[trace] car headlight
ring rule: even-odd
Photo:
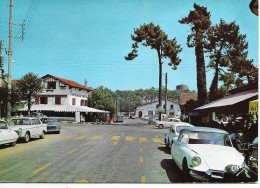
[[[195,166],[199,166],[201,163],[201,158],[197,156],[194,156],[192,159],[192,164]]]
[[[19,136],[21,136],[23,131],[22,128],[19,128],[18,133]]]

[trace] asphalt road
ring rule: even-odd
[[[166,183],[183,182],[180,171],[171,159],[170,151],[164,145],[164,135],[169,129],[158,129],[153,125],[149,125],[144,121],[136,119],[126,119],[123,124],[119,123],[112,125],[88,125],[72,124],[62,125],[61,134],[47,134],[44,139],[34,139],[28,143],[19,143],[14,147],[4,146],[0,146],[0,182],[25,182],[72,183],[76,182],[89,183]]]

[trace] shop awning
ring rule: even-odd
[[[109,111],[106,111],[93,108],[85,106],[80,106],[62,105],[56,105],[42,104],[38,104],[36,105],[32,105],[31,107],[31,111],[46,111],[63,112],[86,112],[103,113],[109,113]],[[28,111],[28,106],[23,107],[25,108],[19,109],[19,111]]]
[[[229,106],[233,105],[251,98],[258,96],[258,89],[254,89],[252,90],[246,91],[231,95],[228,96],[218,100],[214,101],[210,103],[197,108],[194,110],[205,110],[207,109],[220,107]]]
[[[253,114],[258,114],[258,100],[253,100],[255,101],[250,101],[249,104],[249,114],[255,115]]]

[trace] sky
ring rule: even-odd
[[[254,63],[258,65],[258,17],[252,13],[249,7],[251,0],[123,0],[13,0],[13,23],[20,24],[25,18],[25,37],[23,41],[18,38],[13,39],[12,79],[19,79],[30,71],[41,77],[48,74],[75,81],[83,85],[86,78],[89,87],[96,88],[100,86],[104,86],[112,90],[127,90],[144,89],[153,87],[158,88],[159,82],[159,68],[157,52],[147,47],[140,46],[138,50],[138,57],[131,61],[127,61],[123,58],[130,52],[132,43],[131,36],[136,28],[145,23],[147,24],[152,22],[157,25],[167,34],[170,39],[175,38],[183,49],[179,55],[181,62],[176,71],[168,66],[169,59],[163,59],[163,74],[168,73],[168,89],[175,90],[177,85],[182,84],[188,85],[190,89],[197,91],[195,48],[188,48],[186,44],[188,34],[190,34],[190,26],[177,21],[187,16],[195,3],[206,7],[211,14],[211,20],[213,25],[219,24],[221,18],[229,23],[235,20],[240,27],[240,32],[247,35],[247,40],[249,44],[248,53],[248,59],[254,59]],[[4,48],[8,49],[9,0],[0,0],[0,40],[4,40]],[[207,88],[209,88],[214,72],[210,70],[207,74]],[[21,36],[21,26],[14,26],[13,36]],[[4,69],[7,74],[8,57],[4,52]],[[206,56],[205,62],[207,66],[209,61]]]

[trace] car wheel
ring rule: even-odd
[[[169,148],[169,140],[166,140],[165,138],[166,147]]]
[[[24,138],[24,142],[27,143],[30,141],[30,135],[27,131]]]
[[[11,143],[8,145],[12,147],[16,145],[16,141]]]
[[[191,182],[191,177],[189,171],[190,173],[190,171],[187,164],[187,160],[185,158],[183,161],[182,167],[183,165],[183,169],[182,169],[184,180],[187,182]]]
[[[43,130],[41,136],[40,134],[40,139],[44,139],[45,134]]]
[[[161,125],[160,123],[159,128],[162,129],[163,127],[162,123]]]

